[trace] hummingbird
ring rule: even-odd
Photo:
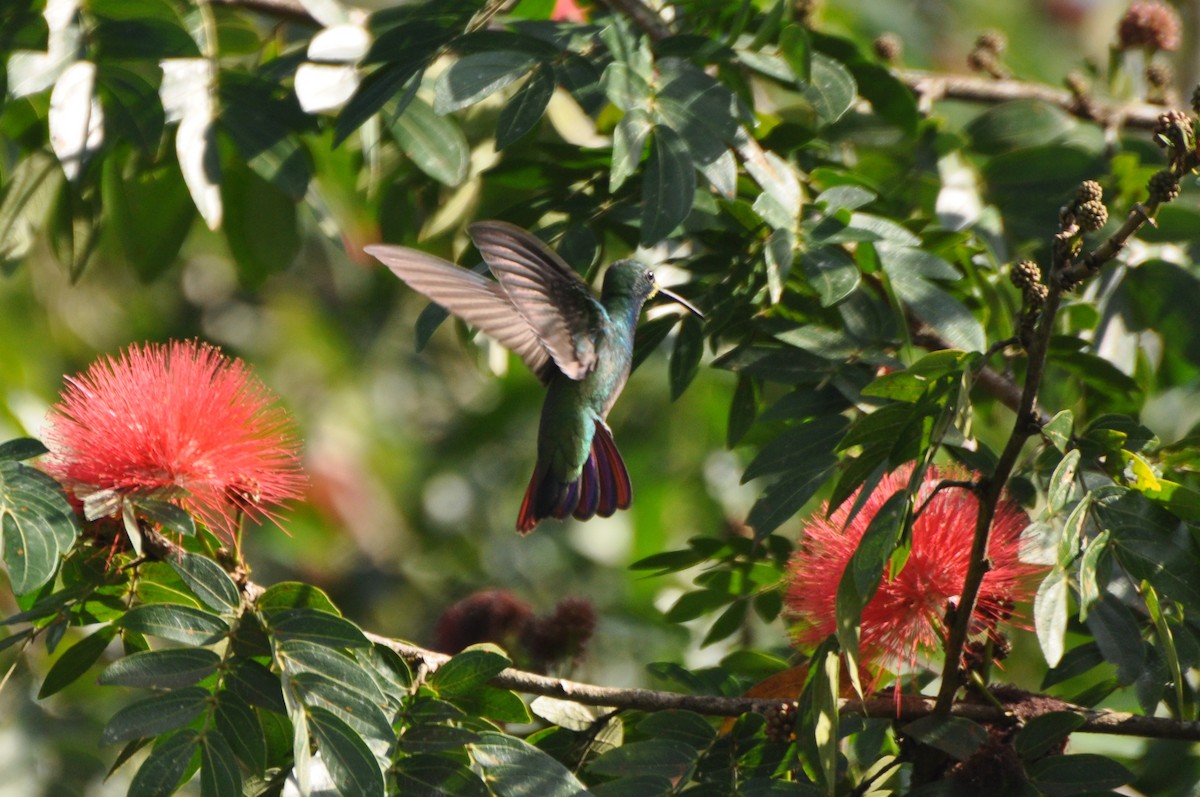
[[[607,517],[632,505],[631,479],[605,420],[631,372],[635,328],[645,301],[661,293],[703,318],[699,310],[681,297],[657,285],[652,272],[634,259],[615,261],[606,271],[599,297],[563,259],[531,233],[506,222],[488,221],[471,224],[467,230],[495,280],[421,251],[401,246],[373,245],[364,248],[411,287],[518,355],[548,389],[539,421],[536,463],[517,517],[516,528],[522,535],[531,532],[542,519]]]

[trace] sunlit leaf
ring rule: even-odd
[[[18,595],[30,593],[49,581],[57,570],[60,556],[70,550],[79,532],[78,521],[57,482],[40,471],[10,459],[0,460],[0,532],[3,536],[3,555],[12,591]]]

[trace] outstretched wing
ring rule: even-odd
[[[582,379],[594,368],[596,359],[595,343],[597,333],[606,319],[606,312],[584,281],[548,247],[531,234],[513,225],[496,221],[473,223],[468,232],[511,303],[534,332],[561,371],[574,380]]]
[[[473,272],[421,251],[399,246],[374,245],[365,247],[364,251],[378,259],[411,287],[471,325],[476,327],[519,356],[544,382],[552,372],[551,353],[543,343],[536,331],[514,305],[505,291],[498,283]]]

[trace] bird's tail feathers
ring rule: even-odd
[[[531,532],[541,520],[548,517],[563,519],[570,516],[583,520],[596,516],[609,517],[619,510],[628,509],[632,500],[632,488],[627,469],[606,425],[598,421],[588,458],[578,479],[572,482],[559,482],[550,475],[546,466],[539,462],[532,475],[518,514],[517,530],[523,534]]]

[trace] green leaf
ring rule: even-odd
[[[53,202],[53,198],[65,178],[56,159],[48,153],[38,151],[18,160],[7,176],[7,184],[0,205],[0,264],[21,259],[28,253],[34,242],[36,234]]]
[[[1056,567],[1048,574],[1039,587],[1034,602],[1033,609],[1036,632],[1041,649],[1048,665],[1053,668],[1062,660],[1065,648],[1065,636],[1069,617],[1068,604],[1068,583],[1065,571]]]
[[[0,444],[0,461],[21,461],[34,458],[48,453],[48,449],[40,441],[33,438],[18,438]]]
[[[671,709],[652,713],[646,716],[638,725],[638,732],[648,738],[677,740],[686,743],[699,750],[706,750],[716,738],[717,734],[712,724],[702,716],[691,711]]]
[[[69,648],[57,659],[48,672],[38,693],[39,700],[53,695],[78,679],[98,660],[114,637],[116,630],[112,625],[105,625]]]
[[[788,24],[780,30],[779,41],[779,51],[794,74],[797,81],[808,82],[811,76],[813,54],[811,42],[806,29],[800,25],[794,24]]]
[[[412,100],[403,114],[398,117],[392,126],[392,131],[403,151],[421,171],[447,186],[458,186],[468,174],[470,154],[466,139],[459,127],[452,118],[440,116],[426,103],[418,97]]]
[[[373,752],[386,758],[386,754],[395,736],[390,723],[380,707],[382,697],[377,701],[366,698],[358,691],[345,687],[342,683],[319,672],[305,671],[291,676],[287,682],[296,692],[306,707],[320,707],[333,713],[367,741]]]
[[[644,106],[653,92],[646,80],[634,70],[624,63],[614,61],[605,68],[602,77],[602,84],[606,95],[613,105],[628,113]]]
[[[89,7],[94,25],[89,35],[95,38],[93,45],[98,51],[98,61],[143,60],[157,61],[161,59],[196,57],[200,55],[196,43],[171,5],[151,0],[132,0],[128,3],[98,2]]]
[[[674,782],[687,782],[698,759],[699,751],[691,744],[673,739],[661,739],[656,738],[624,744],[603,754],[589,766],[588,771],[593,774],[613,777],[664,776]]]
[[[263,610],[294,608],[307,608],[340,616],[340,613],[326,593],[318,587],[302,582],[279,582],[266,589],[255,602],[256,607]]]
[[[461,751],[469,744],[478,740],[478,733],[466,728],[443,724],[425,723],[415,724],[406,729],[399,742],[405,754],[420,754],[441,753],[449,751]]]
[[[766,241],[764,255],[769,295],[773,304],[777,303],[782,299],[783,289],[790,273],[795,255],[795,233],[787,228],[780,228],[773,231]]]
[[[649,114],[642,108],[633,108],[621,118],[615,127],[613,133],[612,164],[609,178],[609,193],[615,193],[636,170],[642,159],[646,139],[653,127],[653,122]]]
[[[840,302],[852,293],[860,284],[860,272],[853,258],[840,246],[819,246],[805,251],[801,256],[800,262],[811,286],[818,293],[822,307],[830,307]]]
[[[825,786],[825,793],[831,797],[836,794],[837,780],[839,725],[838,697],[840,678],[840,662],[837,650],[831,647],[823,647],[814,655],[811,669],[813,676],[804,693],[805,700],[809,704],[812,733],[811,744],[815,747],[820,767],[819,771]]]
[[[419,754],[401,758],[394,766],[393,771],[398,793],[403,794],[452,795],[456,797],[487,797],[490,793],[483,781],[464,763],[438,755]]]
[[[833,124],[848,110],[856,97],[857,85],[852,74],[843,64],[821,53],[813,53],[811,60],[811,74],[801,94],[812,106],[823,125]]]
[[[1029,766],[1029,774],[1035,786],[1044,794],[1051,796],[1081,794],[1116,788],[1130,782],[1134,775],[1122,765],[1108,757],[1096,754],[1070,754],[1059,756],[1049,756]]]
[[[498,797],[584,797],[590,792],[565,766],[537,748],[519,739],[498,733],[485,732],[480,734],[480,740],[468,747],[473,760],[482,768],[493,793]]]
[[[221,194],[225,209],[223,229],[230,252],[233,256],[241,285],[249,289],[259,289],[272,274],[286,270],[297,256],[302,245],[296,202],[277,186],[247,168],[239,168],[232,164],[224,169],[221,184]]]
[[[139,499],[133,502],[139,516],[158,524],[165,531],[186,536],[195,536],[195,523],[191,515],[179,507],[169,502]]]
[[[150,281],[161,275],[175,260],[198,213],[175,163],[157,167],[139,164],[134,168],[131,164],[122,165],[118,158],[110,157],[102,161],[101,198],[107,215],[108,227],[114,232],[126,259],[141,280]]]
[[[1066,454],[1055,468],[1049,483],[1047,500],[1050,512],[1057,512],[1063,508],[1074,492],[1076,472],[1081,458],[1081,452],[1077,449],[1073,449]]]
[[[242,797],[242,777],[232,748],[223,735],[209,731],[201,739],[201,797]]]
[[[221,661],[220,656],[211,650],[199,648],[175,648],[134,653],[113,663],[100,675],[98,682],[103,685],[111,685],[150,688],[173,689],[192,685],[215,672]]]
[[[1082,715],[1069,711],[1055,711],[1031,718],[1018,732],[1014,741],[1014,746],[1019,756],[1026,762],[1032,762],[1058,749],[1061,753],[1061,747],[1072,732],[1084,724],[1085,719]]]
[[[819,470],[796,472],[793,476],[782,478],[767,488],[749,512],[746,523],[754,529],[756,539],[763,539],[799,511],[821,488],[832,473],[837,464],[834,456],[826,468]]]
[[[462,57],[440,75],[435,86],[434,108],[440,116],[476,103],[517,80],[534,66],[536,59],[530,53],[511,50],[493,50],[473,53]]]
[[[1074,416],[1070,410],[1061,410],[1050,421],[1042,427],[1042,433],[1060,453],[1065,453],[1073,432]]]
[[[477,687],[482,685],[511,665],[511,661],[494,646],[472,646],[456,655],[438,667],[429,680],[428,684],[443,696],[448,696],[464,694]]]
[[[654,245],[665,238],[686,219],[691,210],[696,188],[695,173],[690,152],[682,136],[671,128],[664,125],[655,125],[652,148],[644,170],[642,187],[643,197],[641,220],[641,243],[646,246]]]
[[[1060,662],[1049,671],[1044,678],[1041,687],[1045,689],[1083,674],[1104,663],[1104,659],[1097,645],[1093,642],[1088,642],[1071,649],[1063,655]]]
[[[157,736],[187,725],[207,708],[211,695],[208,690],[200,687],[189,687],[162,693],[140,700],[121,709],[107,722],[101,737],[101,744],[112,744],[133,739]]]
[[[305,670],[317,673],[336,682],[346,689],[356,692],[373,703],[380,704],[385,702],[384,696],[375,681],[362,665],[341,651],[303,640],[289,640],[278,644],[275,649],[276,658],[290,672]]]
[[[836,415],[818,417],[787,429],[765,445],[746,469],[741,480],[743,484],[761,476],[790,471],[799,471],[799,476],[825,472],[838,461],[832,453],[847,430],[848,422],[846,418]]]
[[[3,554],[13,592],[18,595],[28,594],[50,581],[57,569],[60,556],[71,548],[79,532],[78,521],[57,482],[40,471],[16,461],[0,459],[0,529],[3,535]]]
[[[207,557],[197,554],[184,552],[170,558],[170,565],[189,588],[205,605],[221,613],[232,614],[240,607],[240,594],[237,586],[221,566]]]
[[[138,606],[128,612],[118,621],[118,625],[144,634],[193,646],[211,645],[227,636],[231,629],[223,619],[206,611],[185,605],[159,603]]]
[[[369,647],[370,643],[359,628],[345,619],[327,612],[305,608],[270,610],[263,612],[269,633],[280,641],[293,640],[306,640],[316,644],[334,648],[354,648]]]
[[[496,142],[497,149],[504,149],[532,130],[544,114],[554,91],[555,83],[553,68],[543,63],[534,69],[524,85],[509,101],[501,112],[497,121]]]
[[[222,104],[219,119],[220,126],[230,137],[249,169],[293,202],[303,199],[313,172],[312,158],[300,140],[299,133],[315,130],[315,121],[301,109],[294,92],[281,90],[278,84],[259,76],[227,69],[222,72],[218,87],[219,98]],[[270,196],[280,207],[272,209],[276,219],[281,218],[282,201],[260,191],[259,195]],[[251,203],[251,211],[258,209]]]
[[[251,705],[281,714],[286,713],[286,705],[283,698],[279,677],[257,661],[239,656],[231,660],[229,668],[224,680],[224,685],[233,693]]]
[[[678,399],[697,374],[704,347],[703,323],[693,315],[687,315],[682,319],[669,362],[669,375],[672,401]]]
[[[167,738],[155,747],[134,776],[128,791],[129,797],[168,797],[176,791],[184,774],[199,751],[198,736],[194,730],[184,729]]]
[[[944,717],[931,715],[918,719],[902,727],[904,733],[923,743],[943,751],[959,761],[965,760],[975,753],[988,739],[987,729],[977,723],[966,718],[950,716]]]
[[[528,709],[519,695],[512,691],[486,685],[478,686],[467,692],[451,695],[447,699],[470,716],[482,717],[498,723],[506,723],[523,724],[531,721]]]
[[[413,98],[428,60],[439,45],[430,43],[407,50],[408,57],[402,61],[384,64],[363,79],[355,93],[338,115],[334,128],[333,145],[337,146],[394,98],[399,95],[408,98],[395,109],[394,114],[402,113]],[[406,86],[413,90],[402,95],[401,90]]]
[[[1031,99],[1021,99],[994,105],[980,114],[967,125],[965,131],[972,139],[973,148],[980,153],[991,155],[1022,148],[1039,146],[1059,141],[1076,127],[1076,123],[1061,109],[1043,101]]]
[[[344,797],[384,797],[385,791],[383,774],[371,750],[357,732],[331,711],[320,707],[309,707],[306,711],[309,727],[316,738],[318,748],[333,781]]]
[[[1185,692],[1185,677],[1174,635],[1156,592],[1151,585],[1143,580],[1139,591],[1143,595],[1146,607],[1154,624],[1157,643],[1155,650],[1165,659],[1175,691],[1175,710],[1182,719],[1195,719],[1195,705],[1189,705],[1188,696]]]
[[[700,644],[702,648],[727,638],[741,630],[744,625],[749,606],[748,600],[740,599],[730,604],[714,622]]]
[[[1200,571],[1200,560],[1195,545],[1188,540],[1176,537],[1179,520],[1138,493],[1109,485],[1092,491],[1097,523],[1111,532],[1110,551],[1134,578],[1147,580],[1161,596],[1200,610],[1200,586],[1194,575]]]
[[[1088,609],[1101,597],[1100,583],[1097,571],[1100,559],[1106,551],[1110,533],[1106,530],[1088,541],[1079,565],[1079,615],[1081,621],[1086,621]]]
[[[836,605],[837,639],[847,660],[847,670],[858,694],[863,694],[858,678],[859,631],[862,611],[878,588],[885,567],[890,559],[906,523],[910,508],[907,493],[899,490],[887,499],[871,520],[844,571],[838,587]]]
[[[266,739],[261,725],[255,712],[245,700],[227,688],[217,692],[214,716],[216,730],[228,741],[236,756],[252,773],[263,774],[267,765],[267,754]]]
[[[881,252],[884,269],[898,298],[912,309],[921,320],[927,323],[956,347],[968,351],[983,351],[986,347],[986,337],[981,323],[976,319],[962,302],[931,282],[929,278],[919,270],[903,267],[911,265],[910,261],[897,261],[890,257],[884,257],[882,252],[899,251],[886,246]]]
[[[1146,665],[1145,646],[1141,636],[1141,631],[1130,610],[1109,594],[1096,602],[1087,616],[1086,625],[1093,635],[1105,659],[1116,666],[1118,681],[1123,685],[1133,684],[1142,673]]]

